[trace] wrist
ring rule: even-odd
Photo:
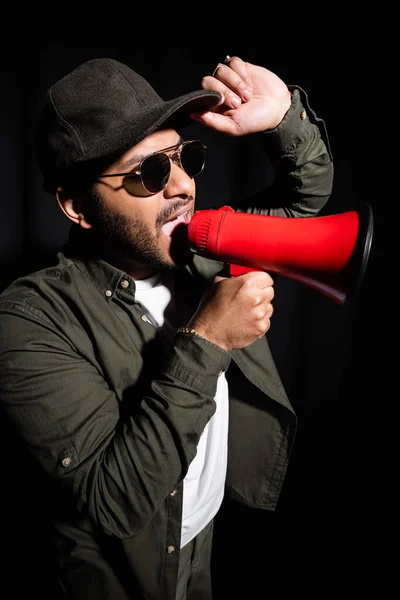
[[[194,328],[189,326],[180,326],[176,332],[176,334],[180,334],[192,336],[205,340],[211,343],[225,351],[228,352],[231,350],[228,348],[223,344],[217,341],[210,336],[204,335]]]

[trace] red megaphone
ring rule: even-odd
[[[363,278],[370,253],[373,231],[373,215],[371,207],[367,203],[361,211],[350,211],[334,215],[304,218],[293,218],[259,215],[237,212],[227,205],[218,209],[200,210],[195,213],[188,227],[188,237],[191,250],[201,256],[230,264],[230,272],[232,276],[251,270],[271,271],[296,280],[324,294],[338,304],[343,304],[358,288]]]

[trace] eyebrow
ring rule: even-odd
[[[153,152],[146,154],[137,154],[133,155],[126,161],[120,165],[116,168],[116,172],[123,172],[140,164],[143,159],[155,153],[162,152],[163,148],[158,151]],[[177,143],[172,146],[179,146],[184,140],[180,135]]]

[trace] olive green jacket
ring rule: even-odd
[[[89,253],[91,233],[73,229],[70,243],[58,256],[56,265],[15,281],[0,295],[0,403],[32,459],[20,473],[20,477],[32,479],[31,495],[39,498],[48,521],[51,552],[59,569],[56,574],[67,598],[174,600],[179,556],[182,503],[182,481],[194,456],[201,432],[215,411],[214,396],[219,373],[226,370],[230,395],[229,451],[226,490],[233,498],[250,506],[274,511],[280,494],[296,430],[296,418],[272,358],[266,336],[246,348],[229,353],[200,337],[178,334],[168,350],[159,342],[157,330],[148,322],[135,298],[135,282],[125,273]],[[235,208],[261,214],[307,217],[316,215],[327,202],[332,190],[333,167],[324,125],[314,114],[303,91],[293,87],[293,104],[279,128],[258,137],[276,172],[273,186],[252,198],[252,204],[234,204]],[[222,267],[220,263],[194,256],[193,263],[177,274],[176,285],[190,295],[194,310],[207,281]]]

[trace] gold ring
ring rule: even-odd
[[[226,55],[225,60],[224,58],[224,63],[229,65],[229,64],[233,57],[229,55]]]
[[[222,66],[224,66],[224,64],[220,63],[218,63],[212,74],[213,77],[215,77],[215,75],[218,69]]]

